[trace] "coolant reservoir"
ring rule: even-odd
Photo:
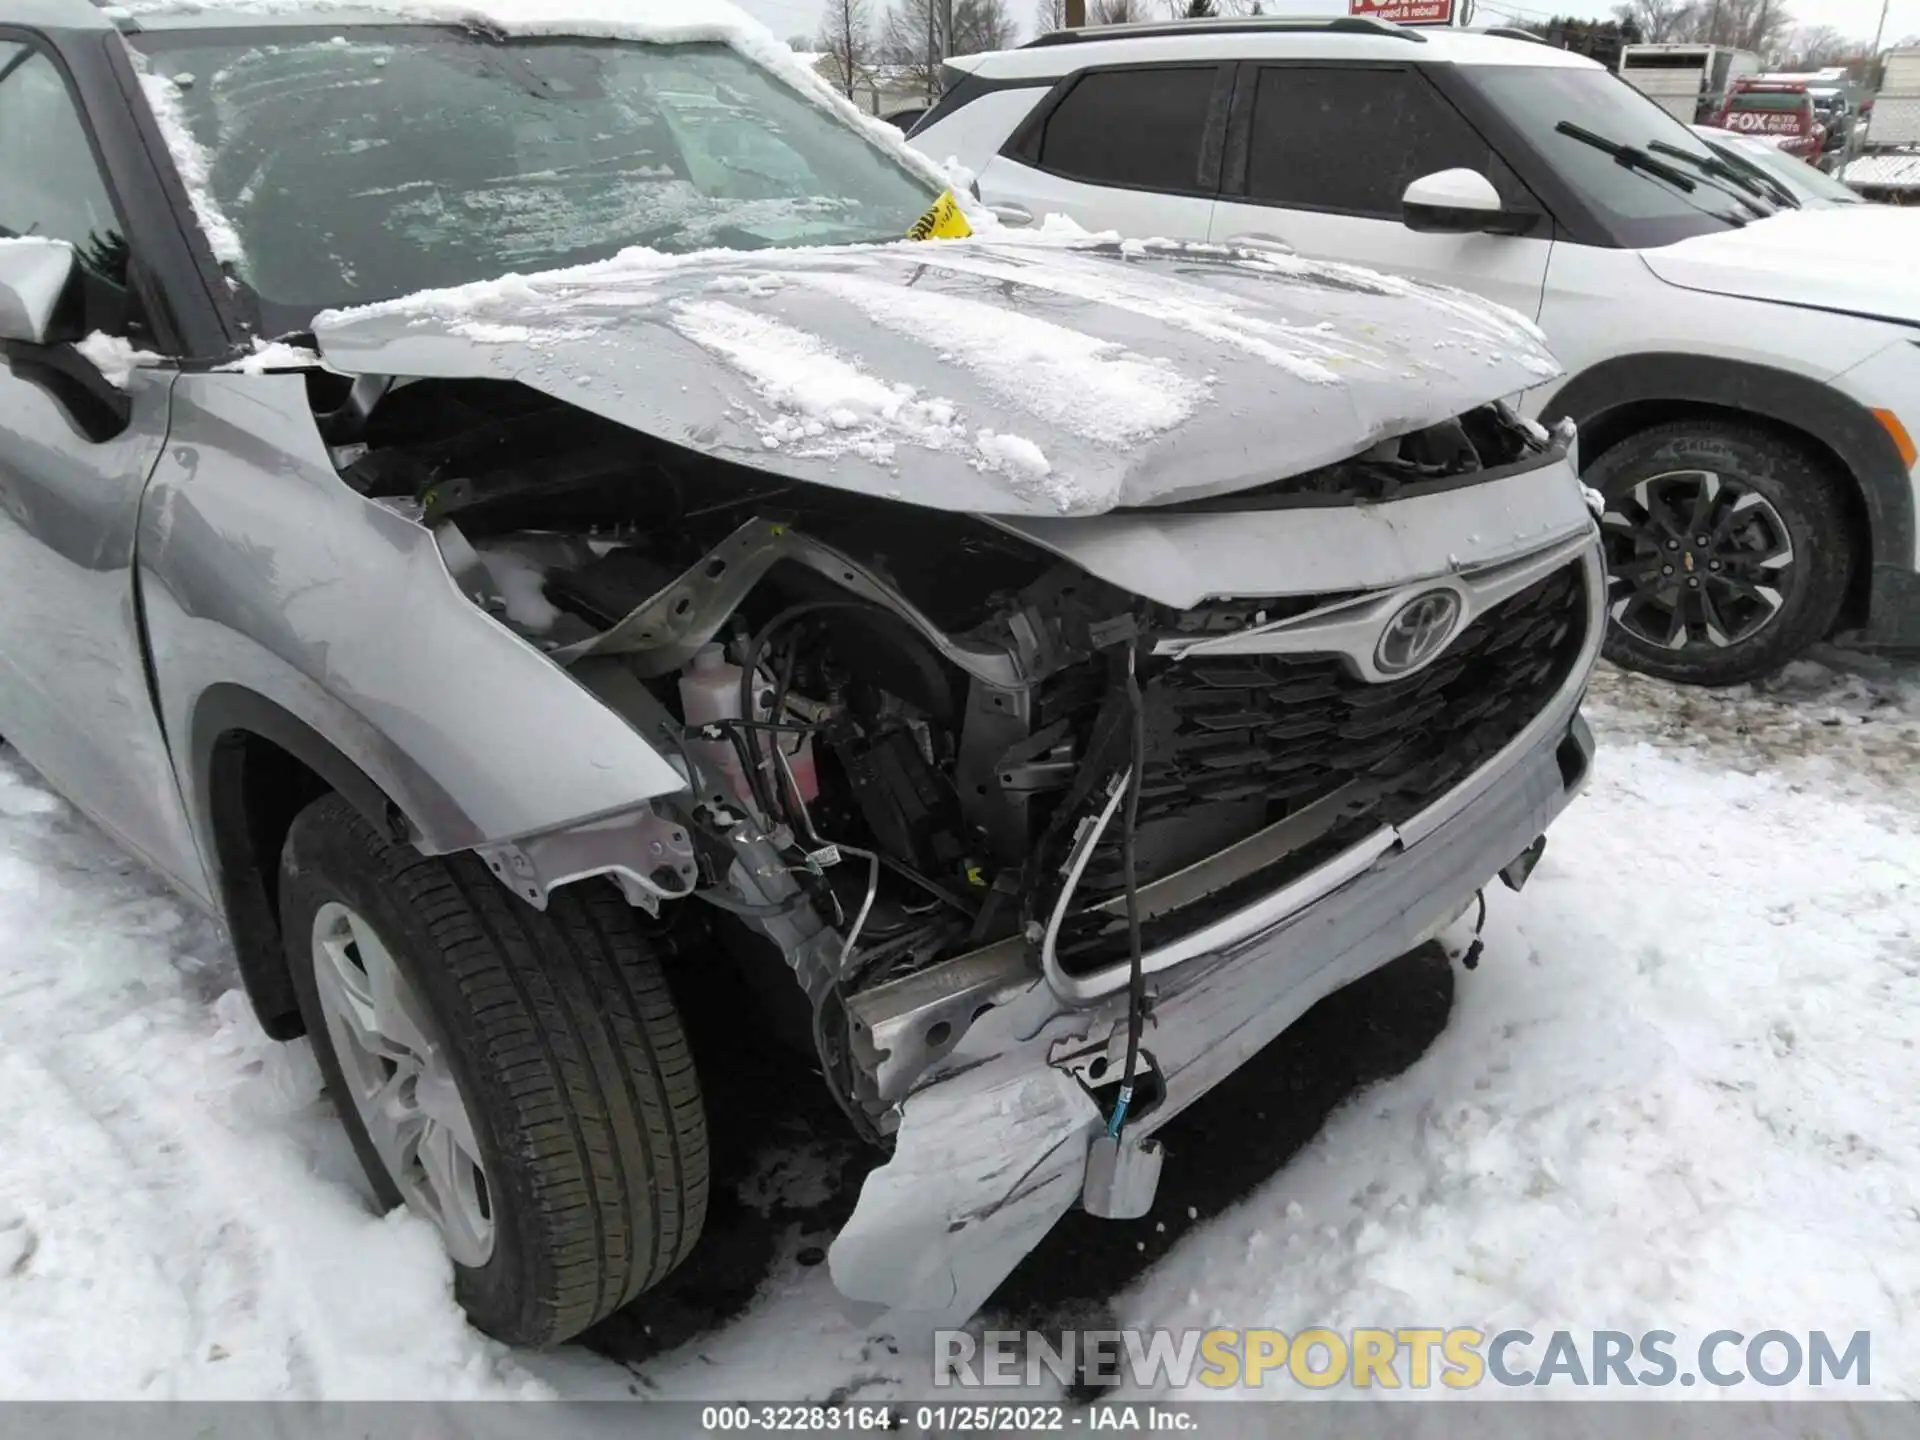
[[[722,645],[713,642],[700,647],[679,679],[683,719],[690,731],[723,719],[740,719],[739,692],[741,669],[727,661]],[[689,740],[686,750],[706,773],[719,777],[727,795],[744,808],[750,809],[751,789],[747,783],[739,751],[730,740]]]
[[[690,730],[723,719],[740,719],[739,692],[741,669],[727,660],[722,645],[711,642],[698,650],[679,680],[683,719]],[[688,742],[688,752],[705,770],[720,776],[728,794],[740,805],[757,814],[738,749],[729,740]],[[778,733],[777,738],[802,799],[810,804],[819,793],[812,737]],[[762,671],[754,688],[755,719],[766,721],[774,687]],[[763,733],[755,753],[765,754],[767,736]],[[771,786],[781,787],[783,780],[778,774],[770,776]]]

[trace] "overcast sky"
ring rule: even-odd
[[[1831,24],[1846,34],[1870,41],[1878,21],[1882,0],[1789,0],[1794,15],[1804,24]],[[1556,14],[1602,17],[1612,14],[1611,0],[1500,0],[1479,0],[1477,23],[1494,23],[1500,15],[1524,20]],[[824,0],[735,0],[783,38],[816,32],[825,6]],[[1886,35],[1888,42],[1920,34],[1920,0],[1892,0]],[[1032,0],[1008,0],[1017,21],[1030,31]],[[886,0],[871,0],[875,13],[885,8]]]
[[[1882,0],[1789,0],[1789,9],[1799,23],[1832,25],[1844,34],[1870,41],[1879,22]],[[1480,0],[1475,23],[1487,23],[1494,12],[1518,18],[1531,19],[1556,14],[1603,18],[1612,14],[1614,5],[1597,0],[1564,0],[1556,5],[1547,0]],[[1920,33],[1920,0],[1892,0],[1886,32],[1888,42]]]

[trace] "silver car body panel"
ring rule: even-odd
[[[1528,321],[1473,297],[1354,269],[1205,247],[1152,249],[1101,242],[973,240],[672,257],[637,251],[601,264],[432,293],[317,317],[313,328],[328,367],[348,373],[512,379],[650,435],[780,476],[941,509],[1004,517],[1085,516],[1227,494],[1317,469],[1560,373]],[[1152,586],[1150,565],[1119,583]],[[1285,434],[1284,448],[1252,440]]]
[[[1463,293],[1252,251],[987,234],[965,241],[670,257],[633,252],[604,264],[422,295],[315,321],[325,365],[348,375],[514,380],[650,437],[792,481],[986,518],[1134,594],[1184,609],[1209,598],[1364,593],[1365,601],[1204,642],[1240,654],[1328,647],[1361,667],[1403,599],[1440,586],[1468,612],[1523,570],[1584,551],[1595,598],[1590,519],[1564,457],[1396,501],[1280,508],[1250,497],[1241,514],[1173,510],[1330,466],[1560,373],[1531,324]],[[497,618],[447,532],[351,488],[321,438],[303,374],[213,370],[161,361],[124,376],[131,423],[105,444],[83,443],[57,402],[23,377],[0,373],[0,732],[133,851],[234,924],[211,764],[235,735],[296,736],[322,777],[426,853],[477,852],[530,905],[587,876],[608,876],[648,909],[694,890],[699,873],[687,831],[659,801],[688,787],[674,720],[609,643],[549,654]],[[831,1251],[845,1293],[912,1311],[971,1311],[1083,1190],[1099,1113],[1085,1080],[1125,1025],[1115,974],[1045,976],[1018,945],[1003,945],[857,996],[897,1143]],[[1143,1141],[1329,991],[1412,947],[1541,833],[1576,787],[1588,744],[1576,717],[1600,623],[1559,694],[1508,748],[1428,810],[1150,960],[1154,1023],[1142,1056],[1164,1093],[1126,1132]],[[744,823],[729,830],[737,892],[770,907],[796,888],[778,846]],[[796,907],[774,934],[792,964],[851,948],[812,908]],[[886,592],[885,576],[848,573],[842,583]]]
[[[105,444],[83,440],[63,407],[45,391],[0,369],[0,572],[6,592],[0,607],[0,731],[76,805],[161,874],[204,905],[212,896],[169,759],[170,739],[154,712],[141,640],[139,598],[133,577],[143,484],[163,457],[176,378],[171,371],[137,371],[127,378],[131,412],[126,430]]]
[[[505,841],[632,811],[654,796],[684,789],[684,777],[619,714],[466,597],[454,584],[430,530],[344,486],[314,428],[301,376],[206,373],[178,377],[170,442],[148,488],[141,521],[142,585],[162,715],[189,794],[205,784],[195,771],[224,688],[247,690],[319,735],[369,777],[404,812],[422,849],[439,853]],[[202,796],[195,817],[203,836],[211,831]]]

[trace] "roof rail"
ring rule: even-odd
[[[1129,38],[1167,38],[1190,34],[1277,33],[1293,32],[1359,34],[1425,44],[1428,38],[1418,31],[1376,18],[1347,16],[1319,20],[1273,17],[1213,18],[1168,22],[1136,22],[1058,30],[1044,33],[1016,48],[1031,48]]]
[[[1511,39],[1543,44],[1551,43],[1544,37],[1532,31],[1517,26],[1505,25],[1497,25],[1478,29],[1474,32],[1494,37]]]

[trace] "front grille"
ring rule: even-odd
[[[1407,820],[1455,787],[1520,733],[1562,687],[1582,648],[1586,599],[1577,562],[1503,602],[1471,624],[1438,662],[1402,680],[1372,685],[1356,677],[1335,656],[1239,656],[1156,663],[1145,675],[1147,750],[1136,842],[1136,870],[1139,884],[1195,863],[1357,780],[1355,795],[1332,831],[1247,880],[1149,924],[1144,939],[1150,948],[1266,894],[1383,827]],[[1103,917],[1083,915],[1069,921],[1058,947],[1064,969],[1083,974],[1125,958],[1124,928]],[[1074,908],[1091,908],[1123,891],[1117,824],[1093,851]]]

